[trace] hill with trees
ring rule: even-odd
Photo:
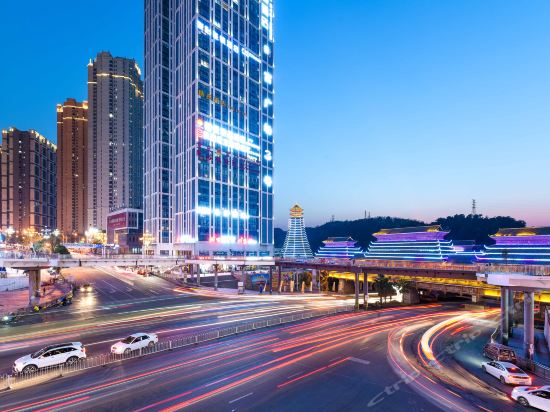
[[[316,227],[307,227],[306,231],[311,247],[314,252],[322,245],[322,241],[329,237],[344,236],[350,236],[355,239],[362,248],[366,249],[370,242],[376,239],[371,235],[384,228],[397,228],[435,224],[441,225],[444,230],[449,230],[448,240],[457,241],[473,240],[477,244],[490,244],[494,243],[489,236],[497,232],[499,228],[512,228],[525,227],[526,222],[506,216],[488,217],[480,215],[456,215],[443,218],[439,218],[435,221],[430,223],[417,220],[388,217],[374,217],[365,219],[329,222]],[[286,234],[285,230],[276,227],[274,239],[276,248],[282,247]]]

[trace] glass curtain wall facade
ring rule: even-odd
[[[145,157],[146,161],[145,184],[145,230],[153,235],[157,252],[211,256],[264,256],[272,254],[273,245],[273,46],[273,0],[244,0],[238,1],[196,0],[185,1],[171,0],[156,1],[146,0],[145,5]]]

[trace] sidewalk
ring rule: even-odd
[[[535,348],[534,361],[550,368],[550,350],[546,342],[543,331],[535,329]],[[513,327],[513,336],[509,338],[508,345],[509,346],[515,349],[517,355],[524,358],[523,347],[523,326]]]
[[[4,314],[12,312],[16,312],[20,309],[26,309],[29,305],[29,295],[28,288],[5,292],[0,292],[0,314]],[[45,286],[46,290],[46,294],[37,299],[37,305],[43,306],[64,296],[71,290],[71,285],[67,283],[57,283],[53,285]]]

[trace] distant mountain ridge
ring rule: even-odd
[[[343,236],[350,236],[355,239],[362,248],[366,249],[370,242],[376,239],[371,235],[384,228],[399,228],[432,224],[441,225],[444,230],[449,230],[450,232],[447,238],[454,241],[473,240],[477,244],[490,244],[494,243],[489,236],[494,234],[501,228],[518,228],[526,226],[526,222],[507,216],[488,217],[480,215],[465,215],[461,214],[437,219],[436,221],[429,223],[416,220],[393,217],[377,217],[355,220],[329,222],[316,227],[307,227],[306,232],[312,249],[315,253],[322,244],[328,237]],[[276,227],[274,235],[275,248],[282,248],[287,231]]]

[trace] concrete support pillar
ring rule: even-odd
[[[180,277],[183,281],[184,284],[188,283],[187,282],[187,275],[184,270],[184,266],[183,265],[179,267],[179,271]]]
[[[509,338],[511,338],[513,333],[513,324],[515,308],[514,296],[514,292],[512,289],[508,289],[508,303],[509,307],[508,314],[508,332]]]
[[[200,285],[200,267],[197,263],[195,270],[196,270],[197,281],[197,285],[201,286]]]
[[[29,305],[33,305],[36,299],[34,298],[39,298],[40,296],[41,278],[40,269],[32,269],[27,271],[29,279]]]
[[[508,343],[509,335],[509,297],[508,288],[504,287],[501,287],[500,295],[501,311],[500,319],[501,339],[501,343],[505,345],[509,344]]]
[[[339,279],[338,280],[338,293],[345,293],[345,279],[341,278]]]
[[[524,357],[532,361],[534,354],[534,292],[524,292]]]
[[[320,292],[320,281],[318,276],[318,272],[316,269],[312,269],[311,274],[312,272],[312,279],[311,283],[312,285],[315,284],[318,291]],[[312,288],[311,289],[312,291]]]
[[[354,280],[355,286],[355,309],[358,310],[359,308],[359,274],[356,270],[355,274],[355,278]]]
[[[273,266],[270,266],[269,269],[269,291],[270,295],[272,294],[273,290]]]
[[[363,291],[364,309],[367,310],[368,308],[369,287],[368,282],[368,275],[367,273],[363,273],[363,279],[364,277],[363,284]]]
[[[218,265],[216,264],[214,264],[214,290],[218,291]]]

